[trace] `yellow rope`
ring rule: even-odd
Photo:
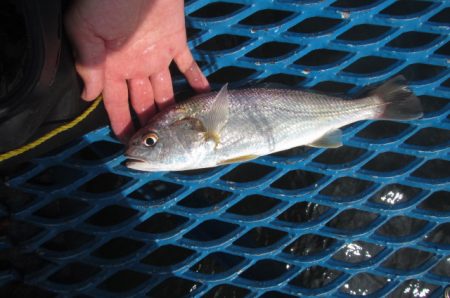
[[[102,100],[102,95],[100,95],[83,113],[68,123],[58,127],[39,138],[34,141],[23,146],[5,153],[0,154],[0,163],[8,159],[12,158],[16,156],[24,153],[38,146],[57,135],[67,130],[72,128],[85,119],[88,115],[93,112]]]

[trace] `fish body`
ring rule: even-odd
[[[130,141],[126,155],[131,159],[126,165],[133,169],[148,171],[166,171],[205,168],[242,161],[303,145],[333,148],[342,145],[340,127],[357,121],[370,119],[406,120],[419,118],[422,114],[419,100],[406,86],[403,77],[396,77],[378,88],[368,96],[360,99],[348,100],[326,95],[282,88],[251,88],[236,90],[228,90],[226,84],[220,91],[196,96],[159,113],[143,128],[136,133]]]

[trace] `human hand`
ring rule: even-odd
[[[131,104],[142,125],[157,111],[174,102],[171,76],[169,70],[169,65],[173,59],[194,90],[201,92],[210,90],[208,82],[192,56],[187,44],[184,14],[184,0],[75,0],[65,18],[66,30],[74,46],[77,71],[85,83],[82,98],[89,101],[94,99],[103,92],[104,104],[111,122],[112,129],[121,141],[125,142],[134,131],[129,107],[128,96]]]

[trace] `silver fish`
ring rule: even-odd
[[[379,87],[364,98],[349,100],[297,90],[277,88],[252,88],[229,91],[226,84],[219,92],[198,95],[161,112],[151,119],[149,123],[135,134],[130,141],[125,155],[130,159],[126,164],[129,168],[144,171],[174,171],[206,168],[249,160],[265,155],[303,145],[318,147],[335,148],[342,145],[340,127],[357,121],[371,119],[400,120],[410,120],[422,117],[422,110],[419,99],[408,89],[402,76],[397,76]]]

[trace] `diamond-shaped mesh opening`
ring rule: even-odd
[[[171,266],[182,262],[191,256],[195,253],[194,251],[186,248],[172,245],[163,246],[158,248],[154,251],[141,260],[142,263],[154,266],[161,267]]]
[[[161,234],[169,232],[174,230],[178,228],[188,221],[188,219],[184,217],[164,212],[160,213],[154,215],[137,226],[135,228],[137,231],[145,233],[154,234]]]
[[[294,50],[298,49],[298,46],[289,43],[273,42],[269,42],[271,43],[266,43],[258,47],[245,55],[247,57],[257,59],[264,59],[277,58],[279,59],[289,54]]]
[[[9,282],[0,287],[0,295],[3,297],[57,297],[57,294],[51,291],[46,290],[42,288],[37,285],[29,285],[23,281],[19,282]]]
[[[401,154],[390,152],[386,152],[378,155],[363,166],[362,169],[378,172],[389,172],[399,170],[405,167],[415,160],[415,157],[409,155]]]
[[[377,214],[359,210],[357,209],[349,209],[340,213],[330,221],[326,225],[326,226],[337,229],[349,232],[356,232],[361,230],[366,229],[377,219],[379,215]]]
[[[315,185],[323,176],[323,175],[313,172],[306,171],[300,170],[293,170],[284,175],[273,183],[272,182],[271,187],[280,189],[289,190],[294,190],[298,189],[307,188]]]
[[[449,213],[450,211],[450,192],[444,191],[439,191],[433,193],[427,198],[418,206],[420,209],[427,210],[435,212],[444,212]]]
[[[92,225],[101,227],[105,227],[117,225],[125,222],[131,218],[138,213],[136,210],[129,208],[117,205],[111,205],[96,213],[87,219],[86,222]]]
[[[355,241],[347,244],[333,255],[333,259],[339,261],[354,264],[365,262],[370,260],[376,257],[385,247],[371,243],[362,241]]]
[[[42,188],[63,188],[69,185],[74,181],[82,177],[84,174],[82,171],[72,168],[64,166],[54,166],[49,168],[48,168],[38,174],[27,181],[26,183],[28,186]]]
[[[352,84],[344,83],[340,82],[328,81],[323,81],[312,87],[311,90],[313,90],[324,93],[327,93],[331,95],[341,96],[345,94],[353,88],[355,86]]]
[[[63,220],[68,218],[73,217],[79,214],[86,209],[89,205],[82,201],[76,199],[68,198],[61,198],[55,200],[34,212],[33,215],[37,216],[51,220]]]
[[[290,28],[289,31],[297,33],[308,34],[317,34],[321,33],[328,32],[336,28],[336,26],[342,23],[342,20],[332,18],[320,17],[313,17],[304,20],[296,25]]]
[[[427,162],[418,169],[411,174],[416,177],[432,180],[433,179],[442,179],[450,177],[450,161],[439,159],[435,159]]]
[[[154,180],[156,181],[151,181],[138,189],[129,195],[132,199],[143,201],[157,202],[166,199],[175,193],[183,187],[179,185],[174,183],[158,180]]]
[[[0,255],[0,268],[3,272],[7,272],[8,270],[12,270],[22,276],[29,276],[33,274],[37,274],[41,271],[45,272],[45,270],[52,264],[37,254],[36,252],[28,253],[21,252],[14,248],[9,249],[3,249]]]
[[[400,205],[404,205],[414,201],[414,200],[421,191],[419,188],[415,188],[399,184],[391,184],[387,185],[377,192],[371,197],[369,201],[383,206],[385,208],[395,208]]]
[[[94,251],[93,251],[92,255],[99,258],[111,260],[126,257],[136,253],[136,252],[146,244],[142,242],[134,240],[130,238],[122,237],[118,237],[120,238],[115,238],[109,241]]]
[[[16,221],[18,220],[11,221],[7,218],[3,218],[0,222],[0,228],[1,226],[0,235],[2,236],[6,236],[8,240],[14,243],[23,243],[30,240],[39,238],[39,235],[43,233],[44,229],[34,224],[29,223],[24,221]]]
[[[195,28],[191,27],[187,27],[186,30],[188,40],[190,41],[202,35],[200,34],[202,31],[202,30]],[[170,68],[170,71],[172,75],[172,68]],[[173,61],[171,64],[172,67],[173,63]],[[176,65],[175,68],[176,69],[177,69]]]
[[[60,233],[43,244],[42,247],[48,250],[58,252],[63,252],[75,250],[86,245],[95,240],[95,236],[84,233],[80,231],[71,230],[67,230]]]
[[[439,23],[449,24],[450,14],[450,8],[444,8],[432,17],[429,20],[429,21]]]
[[[275,74],[267,77],[262,80],[261,83],[277,83],[286,85],[290,86],[294,86],[298,85],[305,80],[305,78],[300,76],[281,74]]]
[[[259,248],[271,246],[278,242],[286,236],[286,233],[278,230],[262,227],[258,227],[252,229],[236,241],[234,243],[235,245],[248,248]]]
[[[450,56],[450,42],[447,42],[446,44],[441,47],[437,50],[436,49],[435,54],[445,56]]]
[[[346,200],[350,197],[356,196],[362,193],[372,186],[372,182],[354,178],[348,177],[343,177],[334,181],[319,192],[321,194],[332,197],[336,200]]]
[[[410,248],[403,248],[398,250],[394,253],[385,261],[382,264],[383,267],[401,270],[405,271],[414,269],[420,266],[433,256],[431,253]]]
[[[208,76],[208,80],[212,82],[219,83],[223,84],[231,82],[239,81],[249,77],[251,75],[255,73],[255,70],[247,68],[230,66],[228,67],[224,67],[219,70]]]
[[[448,130],[430,127],[431,128],[425,128],[419,131],[411,137],[404,142],[407,144],[425,147],[438,146],[447,146],[450,142],[450,134]]]
[[[360,159],[367,151],[363,149],[347,146],[342,146],[342,147],[334,149],[327,150],[315,158],[314,161],[320,163],[328,165],[335,165],[346,164],[351,163]]]
[[[253,163],[246,163],[241,165],[240,165],[222,177],[221,179],[228,181],[234,182],[241,183],[249,182],[261,179],[268,174],[273,171],[273,168]]]
[[[381,11],[381,15],[382,14],[388,15],[395,18],[401,18],[425,13],[432,3],[427,1],[422,1],[412,0],[410,1],[406,1],[396,2]]]
[[[293,12],[281,10],[269,9],[263,9],[265,10],[260,10],[247,17],[238,23],[242,25],[253,26],[265,26],[278,23],[282,21],[293,14]]]
[[[210,241],[215,240],[229,236],[232,232],[238,228],[238,226],[230,223],[217,220],[209,220],[202,223],[184,235],[184,237],[192,240],[199,241]]]
[[[0,183],[0,210],[4,211],[8,213],[13,213],[18,212],[27,208],[31,206],[35,200],[36,196],[32,194],[19,190],[13,188],[7,187]]]
[[[442,74],[446,69],[445,67],[438,66],[434,65],[430,65],[421,63],[417,63],[415,64],[411,64],[401,70],[400,74],[404,75],[407,81],[419,81],[431,79],[436,77]]]
[[[388,298],[405,297],[432,297],[433,293],[438,287],[438,286],[425,282],[415,279],[411,279],[405,281],[401,284],[392,292],[387,296]]]
[[[304,256],[312,256],[317,254],[324,253],[328,250],[336,243],[335,239],[319,235],[313,234],[307,234],[303,235],[294,241],[284,248],[283,252],[293,256],[303,257]]]
[[[315,289],[324,287],[336,280],[343,273],[339,271],[320,266],[313,266],[305,269],[297,276],[288,283],[292,285],[303,288],[310,289]]]
[[[403,133],[403,132],[410,126],[404,123],[394,122],[379,121],[372,123],[362,130],[357,133],[356,136],[367,139],[378,140],[392,138],[397,137]]]
[[[321,217],[324,214],[331,209],[330,207],[309,202],[300,202],[302,203],[297,203],[279,215],[277,219],[281,221],[289,222],[298,224],[303,223],[318,221]]]
[[[338,1],[334,1],[331,6],[333,7],[350,9],[359,8],[365,8],[370,7],[377,3],[379,1],[377,0],[359,0],[361,1],[355,0],[336,0]]]
[[[186,297],[194,294],[198,288],[201,284],[198,282],[182,278],[176,277],[170,277],[159,284],[146,294],[149,297]]]
[[[73,262],[75,263],[70,263],[64,267],[60,270],[49,276],[48,280],[56,283],[63,284],[76,284],[80,283],[85,282],[90,279],[101,271],[101,269],[95,266],[88,264],[77,262]]]
[[[244,261],[244,258],[239,256],[219,252],[210,254],[201,260],[192,267],[190,269],[191,271],[209,275],[222,273],[231,270],[231,269]]]
[[[228,197],[232,193],[212,188],[203,188],[197,190],[178,203],[178,205],[189,208],[201,208],[212,207],[219,204]]]
[[[382,289],[388,284],[388,279],[384,277],[367,273],[359,273],[353,277],[345,283],[340,287],[340,292],[350,295],[355,296],[363,296],[375,294]]]
[[[353,27],[343,33],[336,38],[339,40],[343,40],[347,42],[356,42],[367,41],[371,40],[372,41],[380,39],[384,37],[386,33],[387,33],[392,29],[387,26],[382,26],[370,24],[362,24]]]
[[[229,297],[242,298],[247,296],[250,292],[250,290],[244,288],[231,285],[227,284],[223,284],[216,286],[206,293],[203,297],[207,298],[224,297]]]
[[[236,48],[241,48],[249,39],[248,37],[235,35],[225,34],[221,34],[223,35],[218,35],[204,42],[196,47],[197,49],[205,51],[219,51],[230,50]]]
[[[450,223],[445,223],[438,226],[432,231],[424,237],[425,241],[434,243],[439,244],[445,246],[450,246]]]
[[[388,43],[387,46],[394,47],[392,48],[409,49],[419,47],[423,47],[431,43],[440,36],[437,34],[426,33],[420,32],[412,31],[410,32],[406,32],[397,37]]]
[[[365,75],[383,72],[385,72],[395,65],[397,61],[395,59],[373,56],[361,58],[356,61],[348,66],[342,71],[349,73],[361,75]]]
[[[101,163],[106,160],[115,156],[122,152],[123,148],[122,144],[111,142],[103,141],[99,141],[90,144],[90,145],[75,153],[72,157],[75,161],[80,162],[97,163]]]
[[[441,276],[446,277],[450,277],[450,255],[443,257],[441,261],[435,266],[432,268],[431,273]]]
[[[236,3],[222,2],[213,2],[201,8],[190,14],[191,17],[206,18],[214,18],[223,17],[231,15],[235,13],[244,6],[244,5]]]
[[[88,181],[78,188],[80,189],[78,190],[88,193],[94,194],[107,193],[115,191],[121,188],[129,182],[132,178],[111,173],[103,173],[99,175]]]
[[[109,277],[101,283],[98,287],[103,290],[114,293],[118,293],[127,292],[136,288],[137,287],[150,280],[151,276],[144,273],[131,270],[121,270]]]
[[[312,67],[323,68],[326,66],[336,65],[347,57],[348,57],[349,53],[344,51],[331,50],[327,49],[321,49],[315,50],[310,52],[306,55],[294,62],[295,64],[303,66]]]
[[[377,234],[394,239],[398,237],[403,237],[410,236],[416,234],[422,230],[426,225],[427,221],[419,219],[409,217],[405,216],[396,216],[393,217],[379,228],[376,232]]]
[[[424,113],[427,116],[444,113],[447,111],[448,100],[446,99],[434,96],[422,96],[420,97]]]
[[[448,79],[444,81],[441,85],[442,87],[446,88],[450,88],[450,79]]]
[[[267,281],[272,280],[278,278],[290,270],[290,266],[284,263],[272,260],[262,260],[257,262],[242,273],[241,272],[240,277],[254,281]]]
[[[264,196],[258,195],[250,195],[239,201],[239,202],[228,209],[227,212],[245,216],[251,216],[265,213],[269,211],[275,207],[280,203],[280,200]]]

